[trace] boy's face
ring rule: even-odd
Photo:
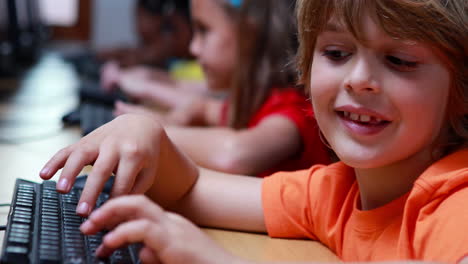
[[[235,27],[230,19],[220,5],[216,0],[192,0],[191,5],[192,21],[194,29],[194,35],[190,46],[190,50],[202,67],[210,89],[216,90],[229,88],[230,83],[236,62],[237,46]]]
[[[318,36],[314,52],[310,80],[312,100],[317,120],[324,135],[341,160],[354,168],[377,168],[394,164],[397,162],[430,155],[431,148],[445,123],[445,114],[451,80],[449,70],[428,46],[412,41],[405,41],[393,38],[382,31],[369,16],[363,19],[364,44],[356,40],[351,33],[337,23],[330,20],[325,31]]]

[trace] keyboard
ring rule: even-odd
[[[79,108],[80,118],[80,124],[81,130],[83,135],[87,135],[94,130],[108,122],[114,119],[113,108],[106,105],[89,103],[82,103]]]
[[[116,90],[111,92],[107,92],[103,90],[98,82],[87,80],[83,80],[79,90],[79,95],[80,101],[88,102],[107,105],[113,107],[117,100],[124,101],[128,101],[124,93],[120,90]]]
[[[106,93],[100,88],[98,83],[90,81],[84,81],[79,91],[80,103],[79,107],[62,117],[62,121],[67,125],[79,125],[82,131],[82,135],[86,135],[106,123],[114,119],[113,113],[114,105],[117,100],[124,101],[128,101],[121,91],[117,91],[110,93]]]
[[[82,189],[73,187],[69,194],[61,194],[56,191],[56,183],[52,181],[45,181],[41,183],[35,183],[17,178],[3,243],[1,260],[1,264],[26,264],[30,263],[51,264],[65,263],[70,264],[108,264],[139,263],[138,253],[141,248],[141,244],[134,244],[116,251],[108,259],[100,259],[95,256],[95,251],[100,244],[105,233],[102,231],[96,235],[86,236],[80,232],[79,227],[86,219],[76,215],[75,211]],[[95,207],[101,206],[109,197],[107,193],[101,193]]]

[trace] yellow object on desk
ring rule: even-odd
[[[172,62],[169,70],[171,77],[177,80],[179,80],[200,81],[204,79],[203,72],[200,65],[195,61],[177,60],[177,61]]]

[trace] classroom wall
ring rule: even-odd
[[[136,0],[95,0],[93,3],[91,38],[91,46],[96,49],[108,48],[109,47],[135,45],[137,41],[134,31],[134,8]]]

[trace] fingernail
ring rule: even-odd
[[[44,176],[48,176],[49,172],[50,174],[50,169],[46,167],[47,168],[43,168],[40,172],[40,175]]]
[[[90,206],[85,202],[83,202],[79,204],[76,210],[77,214],[84,215],[88,215]]]
[[[57,188],[58,190],[63,191],[67,191],[68,189],[68,180],[66,179],[61,179],[58,183]]]

